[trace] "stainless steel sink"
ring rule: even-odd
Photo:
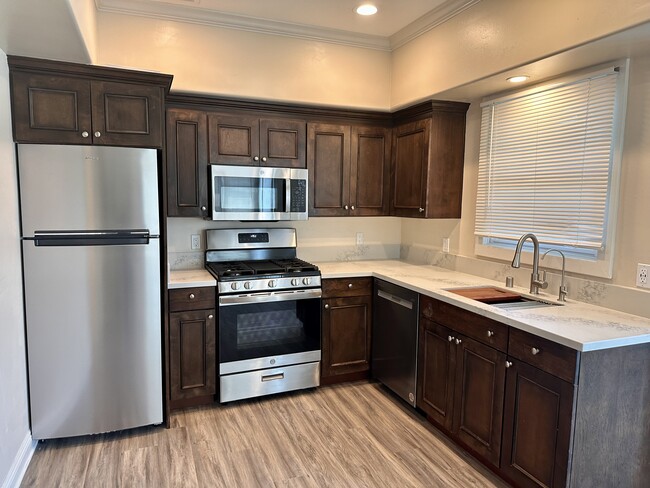
[[[564,303],[551,301],[531,296],[522,295],[511,290],[488,286],[479,286],[475,287],[468,287],[449,289],[446,290],[473,300],[493,306],[497,308],[509,310],[516,309],[524,309],[554,306],[562,306]]]
[[[555,306],[562,306],[562,303],[552,302],[546,300],[529,298],[530,297],[523,297],[523,295],[520,299],[513,301],[508,302],[494,303],[489,305],[502,309],[525,309],[542,307]]]

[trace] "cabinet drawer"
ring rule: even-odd
[[[508,350],[509,355],[525,362],[564,380],[575,383],[577,375],[577,369],[579,362],[579,352],[570,348],[512,327],[510,331],[510,336]]]
[[[508,345],[508,332],[509,326],[477,314],[429,297],[424,295],[420,295],[420,312],[421,316],[428,319],[450,328],[471,338],[506,353]]]
[[[169,290],[169,308],[170,312],[174,312],[190,310],[210,309],[215,307],[215,296],[216,294],[215,287],[197,287],[193,288],[174,289]]]
[[[358,296],[372,295],[372,278],[369,277],[365,278],[333,279],[325,279],[322,283],[322,292],[324,298],[335,297]]]

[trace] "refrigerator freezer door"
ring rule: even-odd
[[[161,301],[159,247],[159,239],[151,239],[149,244],[102,246],[35,246],[34,241],[23,240],[25,293],[32,432],[34,439],[64,437],[111,431],[162,422]]]
[[[152,235],[159,235],[159,226],[157,165],[157,150],[151,149],[91,146],[18,145],[18,157],[23,237],[32,237],[37,230],[55,230],[148,229]]]

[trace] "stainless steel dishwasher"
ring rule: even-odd
[[[376,278],[374,288],[372,362],[372,376],[381,382],[410,404],[416,406],[417,351],[418,345],[418,293]]]

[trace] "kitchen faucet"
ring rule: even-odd
[[[544,271],[540,280],[539,271],[539,242],[536,236],[532,233],[526,233],[520,238],[516,246],[515,253],[512,263],[512,268],[519,268],[520,266],[521,254],[524,242],[530,238],[533,244],[533,269],[531,277],[530,292],[534,294],[539,294],[539,288],[546,289],[548,285],[546,281],[546,271]]]
[[[558,301],[566,301],[567,292],[567,288],[565,284],[565,256],[563,252],[557,249],[549,249],[542,255],[542,261],[548,253],[552,252],[556,252],[561,255],[562,259],[561,283],[559,288],[559,292]]]

